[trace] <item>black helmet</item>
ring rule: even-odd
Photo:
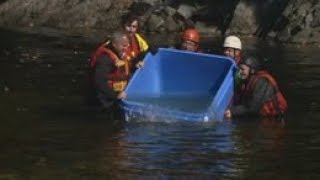
[[[248,55],[244,57],[243,60],[239,63],[242,64],[249,66],[251,69],[252,70],[256,71],[260,69],[260,64],[257,56],[252,55]]]

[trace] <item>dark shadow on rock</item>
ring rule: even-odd
[[[223,21],[222,21],[220,29],[221,29],[223,35],[226,31],[229,27],[234,15],[235,10],[240,1],[241,0],[227,0],[229,1],[224,1]]]
[[[260,2],[256,4],[256,19],[258,23],[259,27],[255,33],[256,36],[263,38],[267,37],[270,32],[273,31],[278,31],[284,27],[286,23],[286,19],[281,15],[287,6],[289,2],[289,0],[274,0],[270,2],[266,1]]]
[[[230,24],[233,18],[234,12],[240,0],[218,0],[216,1],[201,1],[203,2],[198,4],[199,8],[195,14],[193,15],[192,20],[195,22],[199,21],[203,22],[207,25],[212,25],[218,27],[218,28],[224,35]]]
[[[8,1],[9,0],[0,0],[0,4],[2,4]]]
[[[135,14],[139,16],[143,16],[152,6],[150,4],[142,2],[134,2],[129,8],[130,13],[131,13]]]

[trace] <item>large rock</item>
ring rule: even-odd
[[[319,38],[319,31],[320,27],[319,24],[320,12],[319,14],[320,8],[320,1],[318,0],[311,1],[303,0],[299,0],[295,1],[290,1],[287,7],[283,13],[287,23],[283,29],[279,31],[277,38],[281,41],[285,42],[300,43],[319,43],[320,39]]]
[[[133,12],[139,15],[142,20],[142,30],[158,33],[179,32],[185,27],[194,26],[202,33],[217,36],[229,34],[242,35],[255,35],[263,38],[268,36],[284,42],[301,43],[319,43],[320,13],[320,0],[269,0],[265,1],[249,0],[220,0],[210,1],[188,0],[183,1],[179,0],[74,0],[8,0],[0,2],[0,26],[31,27],[39,28],[43,26],[58,29],[69,32],[90,33],[97,30],[107,32],[117,30],[122,27],[120,25],[121,16],[129,12]]]
[[[319,27],[320,25],[320,8],[318,7],[319,8],[315,8],[315,10],[313,12],[313,21],[311,23],[311,27],[314,28]],[[319,7],[319,4],[318,5]]]
[[[222,34],[222,33],[217,27],[212,25],[208,25],[205,23],[201,22],[197,22],[195,25],[195,27],[199,32],[202,36],[207,37],[214,37],[221,36]]]
[[[175,32],[182,31],[182,30],[184,26],[184,24],[182,22],[178,21],[172,16],[167,16],[166,21],[165,19],[166,24],[165,22],[165,28],[166,28],[168,32]]]
[[[182,4],[178,7],[177,11],[178,13],[186,19],[187,19],[191,18],[196,11],[196,8],[193,6],[186,4]]]
[[[14,26],[18,25],[27,26],[46,26],[69,30],[74,31],[92,29],[113,29],[119,26],[119,19],[126,11],[133,1],[131,0],[119,0],[115,1],[109,0],[56,0],[52,1],[46,0],[27,0],[23,1],[19,0],[8,0],[0,5],[0,23],[5,25]]]
[[[159,16],[161,15],[152,14],[149,19],[147,24],[148,28],[148,31],[154,32],[159,31],[160,28],[163,27],[165,22],[163,17]]]
[[[254,4],[246,3],[248,2],[241,1],[236,8],[234,14],[233,18],[231,22],[228,31],[227,29],[227,34],[240,34],[249,35],[254,34],[258,27],[258,25],[256,19],[256,14],[255,9],[256,11]]]

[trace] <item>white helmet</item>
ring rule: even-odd
[[[240,40],[237,36],[229,36],[225,38],[224,42],[223,47],[228,47],[232,48],[239,49],[241,50],[242,48],[242,44]]]

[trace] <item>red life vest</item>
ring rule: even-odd
[[[132,52],[132,55],[134,58],[140,54],[140,48],[138,40],[136,36],[137,35],[133,35],[130,40],[130,44]]]
[[[95,67],[97,63],[97,61],[100,57],[102,55],[105,53],[104,49],[106,48],[104,47],[110,44],[110,41],[108,41],[99,46],[97,50],[92,54],[90,59],[89,60],[89,67],[91,70],[95,70]]]
[[[97,62],[102,55],[104,55],[108,56],[112,60],[114,65],[117,68],[111,73],[106,74],[107,81],[108,79],[107,85],[114,90],[114,91],[119,92],[124,90],[128,82],[130,72],[129,71],[129,64],[127,59],[123,60],[124,64],[120,66],[118,65],[117,65],[120,60],[117,55],[108,48],[105,47],[105,44],[102,44],[92,56],[89,62],[89,66],[94,73],[96,66]]]
[[[260,111],[260,114],[263,116],[274,116],[281,115],[286,111],[288,107],[287,102],[279,88],[276,81],[275,80],[268,72],[264,71],[258,71],[255,76],[249,80],[248,84],[243,93],[243,95],[245,94],[252,93],[256,83],[261,77],[266,78],[274,87],[276,91],[276,94],[270,99],[265,102]]]

